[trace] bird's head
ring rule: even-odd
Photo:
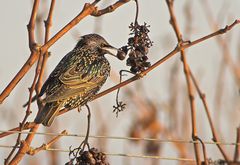
[[[99,52],[99,55],[109,54],[114,56],[121,60],[125,59],[126,54],[122,51],[110,45],[104,38],[97,34],[89,34],[81,37],[77,44],[75,48],[86,46],[89,49],[95,50]]]

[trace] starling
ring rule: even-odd
[[[45,126],[50,126],[52,123],[55,117],[62,108],[72,109],[84,105],[92,99],[93,97],[100,89],[105,82],[110,73],[110,64],[103,54],[108,54],[116,56],[122,61],[125,57],[123,52],[111,46],[104,38],[99,35],[95,34],[87,34],[89,35],[82,36],[73,50],[63,57],[63,58],[52,72],[42,87],[38,97],[42,97],[44,93],[46,96],[43,100],[44,105],[41,111],[37,115],[34,122],[38,124],[42,123]]]

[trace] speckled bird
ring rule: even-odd
[[[42,87],[40,92],[39,97],[43,96],[45,93],[46,97],[43,99],[44,107],[38,114],[35,120],[35,123],[41,123],[45,126],[50,126],[52,123],[55,117],[62,108],[72,109],[84,105],[92,99],[93,97],[100,89],[105,82],[110,73],[110,65],[108,61],[104,55],[109,54],[116,56],[121,60],[125,57],[121,52],[119,56],[120,50],[115,48],[108,43],[104,38],[99,35],[95,34],[87,34],[89,35],[82,36],[73,50],[63,57],[63,58],[52,72]]]

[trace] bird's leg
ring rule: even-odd
[[[90,124],[91,114],[89,106],[87,104],[85,105],[88,111],[87,120],[88,118],[87,129],[87,130],[85,138],[82,143],[81,142],[79,149],[81,150],[80,153],[82,150],[83,152],[86,146],[87,146],[89,150],[90,148],[88,141],[90,129]]]
[[[87,130],[85,138],[78,147],[72,150],[70,146],[70,148],[69,157],[71,161],[75,160],[79,154],[80,155],[84,152],[86,145],[88,148],[88,150],[90,150],[90,146],[88,142],[89,135],[90,129],[90,124],[91,114],[89,106],[87,104],[85,105],[88,111],[88,113],[87,120],[88,118]]]

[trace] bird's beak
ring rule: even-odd
[[[116,48],[112,46],[109,45],[107,46],[102,47],[102,51],[103,49],[106,53],[116,57],[121,60],[124,60],[126,55],[125,54],[124,52],[119,49]]]

